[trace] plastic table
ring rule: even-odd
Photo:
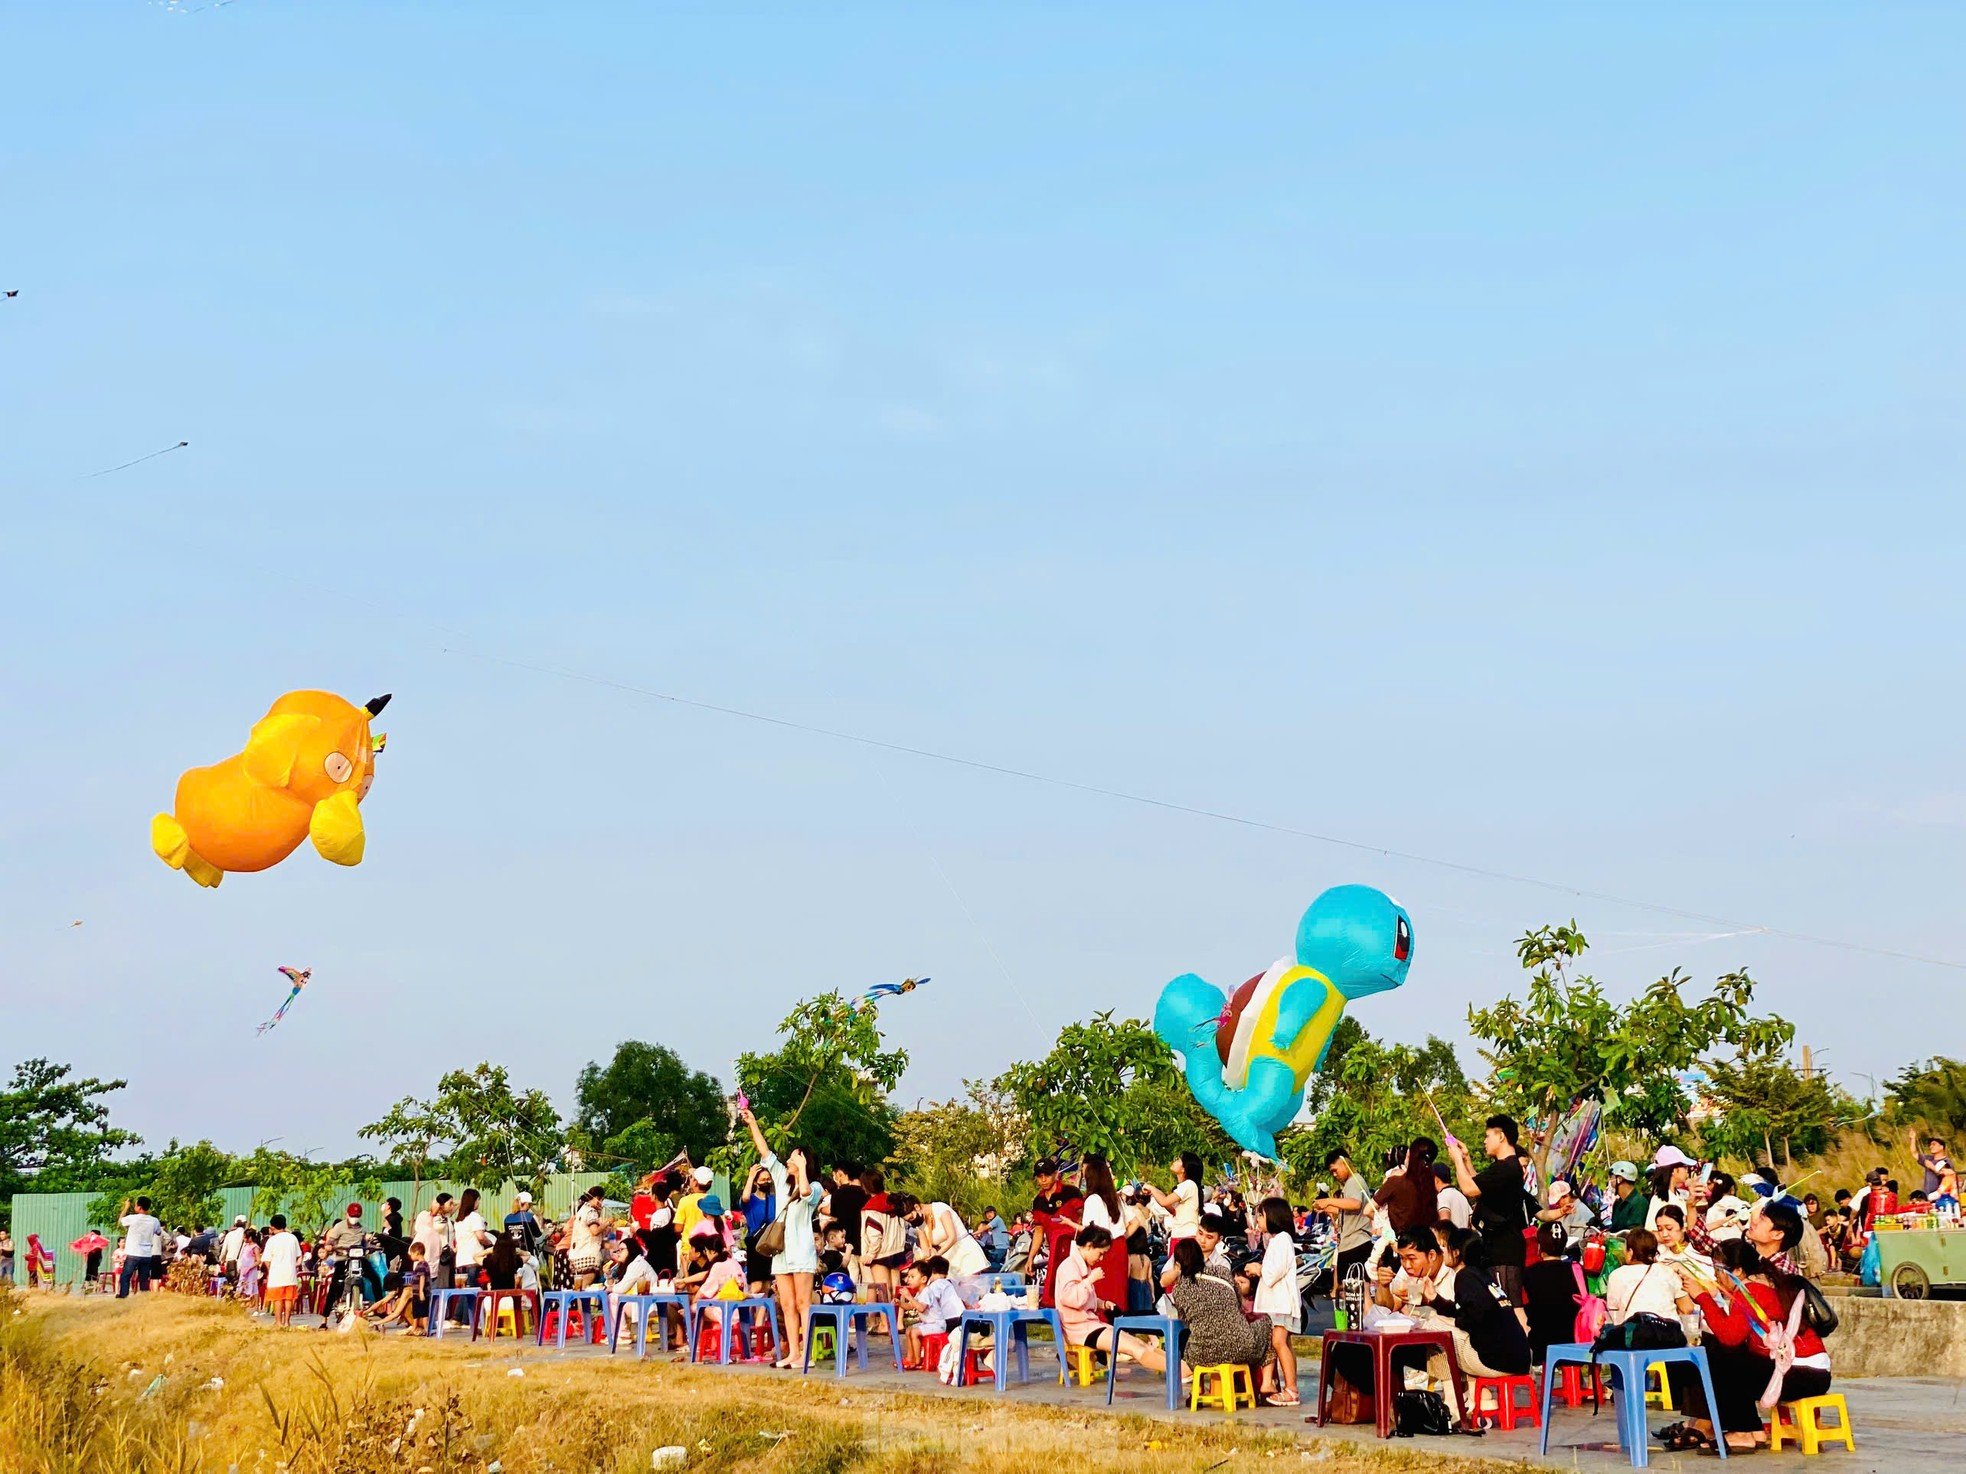
[[[1645,1372],[1649,1364],[1679,1362],[1692,1365],[1700,1378],[1709,1411],[1716,1406],[1707,1357],[1701,1346],[1640,1350],[1608,1350],[1595,1353],[1595,1363],[1611,1372],[1619,1442],[1634,1467],[1648,1467],[1649,1453],[1645,1395]],[[1553,1390],[1559,1367],[1566,1365],[1588,1366],[1593,1360],[1592,1348],[1585,1343],[1557,1343],[1547,1349],[1542,1381],[1540,1454],[1548,1455]],[[1721,1458],[1728,1456],[1724,1432],[1714,1440]]]
[[[1373,1358],[1374,1398],[1377,1435],[1384,1440],[1392,1435],[1395,1386],[1393,1357],[1403,1347],[1423,1347],[1427,1352],[1441,1351],[1447,1359],[1456,1411],[1463,1426],[1467,1421],[1463,1384],[1452,1334],[1445,1324],[1432,1328],[1420,1324],[1407,1331],[1327,1330],[1322,1339],[1316,1421],[1321,1427],[1325,1421],[1332,1368],[1332,1351],[1335,1346],[1354,1345],[1366,1348]]]
[[[450,1288],[431,1290],[426,1335],[440,1339],[444,1333],[447,1306],[454,1301],[469,1306],[473,1339],[477,1334],[477,1308],[481,1293],[477,1288]]]
[[[831,1323],[834,1335],[835,1376],[843,1378],[847,1373],[847,1346],[850,1330],[853,1336],[859,1370],[866,1371],[869,1322],[877,1317],[886,1319],[896,1371],[901,1371],[903,1359],[896,1306],[884,1303],[813,1304],[808,1312],[802,1373],[810,1372],[816,1333],[825,1321]]]
[[[499,1308],[508,1302],[515,1307],[513,1318],[515,1340],[520,1338],[520,1319],[517,1307],[524,1306],[537,1323],[540,1311],[539,1292],[520,1288],[507,1289],[493,1289],[484,1292],[475,1309],[472,1323],[473,1339],[478,1339],[481,1329],[488,1326],[486,1333],[490,1339],[498,1339]]]
[[[625,1308],[632,1305],[638,1308],[635,1335],[635,1350],[638,1358],[646,1358],[647,1340],[651,1322],[656,1320],[662,1308],[672,1306],[681,1308],[685,1326],[685,1345],[692,1344],[695,1324],[692,1300],[688,1294],[679,1292],[654,1292],[648,1293],[612,1296],[609,1329],[610,1355],[618,1350],[620,1325]]]
[[[1162,1336],[1166,1353],[1165,1381],[1167,1406],[1170,1411],[1180,1410],[1181,1392],[1179,1348],[1183,1324],[1177,1317],[1149,1315],[1119,1316],[1112,1323],[1115,1330],[1156,1334]],[[1109,1406],[1113,1404],[1120,1357],[1115,1353],[1108,1356],[1107,1399]]]
[[[731,1358],[732,1329],[737,1311],[747,1311],[751,1317],[748,1328],[755,1325],[755,1315],[761,1311],[769,1316],[777,1358],[785,1356],[785,1344],[776,1301],[768,1297],[745,1297],[740,1299],[699,1299],[695,1304],[696,1317],[715,1314],[720,1328],[719,1365],[729,1365]],[[689,1344],[691,1360],[698,1360],[699,1348],[696,1333],[692,1331]]]
[[[1023,1307],[991,1311],[976,1309],[965,1311],[957,1336],[957,1365],[966,1367],[969,1331],[972,1325],[988,1326],[992,1331],[995,1387],[1000,1394],[1008,1388],[1009,1354],[1014,1344],[1020,1382],[1029,1382],[1028,1327],[1033,1324],[1047,1324],[1052,1328],[1060,1385],[1067,1381],[1065,1358],[1066,1339],[1058,1312],[1052,1308],[1034,1309]]]

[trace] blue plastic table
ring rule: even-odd
[[[570,1309],[577,1307],[586,1308],[602,1328],[608,1324],[608,1293],[598,1286],[585,1289],[560,1289],[544,1292],[541,1299],[536,1345],[544,1345],[545,1327],[548,1314],[557,1309],[559,1313],[556,1322],[556,1346],[564,1348]]]
[[[610,1354],[617,1352],[620,1326],[625,1308],[632,1305],[638,1308],[635,1335],[635,1350],[638,1358],[646,1358],[646,1345],[651,1322],[659,1322],[660,1311],[667,1306],[679,1307],[682,1311],[685,1325],[685,1346],[692,1344],[695,1326],[692,1299],[687,1293],[673,1292],[650,1293],[613,1296],[609,1326]]]
[[[426,1334],[440,1339],[444,1332],[446,1308],[453,1302],[467,1304],[470,1311],[470,1324],[475,1339],[476,1330],[477,1306],[481,1291],[476,1288],[432,1289],[430,1296],[430,1302]]]
[[[777,1359],[785,1357],[785,1342],[776,1301],[767,1297],[746,1297],[734,1300],[700,1299],[695,1304],[696,1317],[714,1314],[720,1327],[719,1365],[728,1365],[731,1359],[732,1330],[737,1311],[747,1311],[750,1317],[747,1327],[755,1326],[755,1316],[760,1310],[769,1316]],[[696,1334],[692,1331],[690,1339],[690,1354],[692,1362],[698,1359],[698,1346]]]
[[[1179,1347],[1183,1323],[1175,1316],[1118,1316],[1112,1323],[1115,1330],[1158,1334],[1163,1337],[1166,1356],[1165,1380],[1167,1406],[1170,1411],[1179,1410],[1181,1403],[1181,1392]],[[1107,1400],[1110,1407],[1114,1401],[1117,1371],[1120,1357],[1115,1353],[1108,1356]]]
[[[995,1386],[1000,1393],[1008,1388],[1009,1354],[1014,1344],[1018,1366],[1018,1381],[1030,1381],[1028,1351],[1028,1327],[1033,1324],[1049,1324],[1054,1334],[1054,1349],[1058,1359],[1058,1376],[1061,1386],[1067,1379],[1064,1353],[1066,1345],[1061,1319],[1056,1309],[1013,1308],[995,1311],[971,1310],[965,1311],[957,1336],[957,1366],[966,1366],[969,1331],[972,1324],[990,1327],[992,1332]]]
[[[866,1370],[869,1323],[874,1318],[885,1318],[897,1373],[902,1369],[902,1352],[896,1307],[888,1303],[849,1304],[814,1304],[809,1308],[802,1373],[810,1372],[816,1334],[824,1322],[830,1322],[833,1328],[835,1373],[839,1378],[846,1375],[848,1334],[852,1331],[859,1369]]]
[[[1634,1467],[1648,1467],[1649,1453],[1645,1395],[1645,1371],[1650,1364],[1680,1362],[1691,1364],[1699,1375],[1709,1411],[1716,1406],[1707,1357],[1702,1347],[1682,1347],[1644,1350],[1608,1350],[1595,1353],[1596,1363],[1608,1369],[1612,1380],[1618,1439]],[[1548,1347],[1544,1368],[1540,1414],[1541,1430],[1540,1452],[1547,1456],[1553,1407],[1552,1392],[1562,1365],[1588,1366],[1594,1357],[1590,1346],[1582,1343],[1558,1343]],[[1717,1428],[1715,1441],[1721,1458],[1728,1457],[1724,1431]]]

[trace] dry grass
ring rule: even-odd
[[[262,1329],[235,1307],[159,1294],[120,1302],[17,1295],[0,1304],[0,1469],[16,1474],[369,1474],[388,1469],[410,1474],[625,1474],[649,1469],[652,1449],[675,1444],[690,1449],[689,1470],[822,1474],[1086,1474],[1124,1466],[1132,1474],[1189,1474],[1226,1463],[1312,1463],[1335,1474],[1496,1470],[1498,1463],[1323,1439],[1303,1440],[1208,1419],[1184,1426],[1077,1410],[858,1389],[654,1363],[577,1359],[416,1338],[348,1337]]]

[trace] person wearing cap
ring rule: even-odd
[[[237,1215],[223,1238],[220,1250],[220,1267],[229,1276],[234,1275],[242,1246],[245,1240],[248,1224],[246,1215]]]
[[[1658,1209],[1669,1202],[1688,1212],[1690,1225],[1690,1176],[1695,1163],[1676,1146],[1667,1145],[1659,1148],[1652,1161],[1651,1190],[1644,1227],[1651,1229]]]
[[[693,1170],[688,1188],[676,1202],[676,1220],[679,1233],[686,1242],[693,1236],[696,1225],[703,1215],[702,1202],[714,1182],[714,1174],[708,1166],[699,1166]]]
[[[533,1206],[533,1194],[529,1191],[521,1191],[515,1198],[513,1211],[504,1216],[502,1225],[504,1236],[511,1240],[521,1253],[527,1255],[535,1255],[542,1240],[542,1230]]]
[[[1574,1247],[1581,1243],[1593,1225],[1593,1218],[1589,1208],[1577,1199],[1570,1184],[1565,1179],[1555,1179],[1550,1185],[1546,1195],[1547,1205],[1536,1213],[1538,1223],[1556,1224],[1563,1232],[1567,1246]]]
[[[1621,1159],[1612,1163],[1609,1169],[1613,1198],[1608,1207],[1608,1226],[1613,1233],[1621,1233],[1646,1226],[1649,1198],[1638,1191],[1639,1171],[1634,1163]]]
[[[362,1204],[352,1201],[346,1208],[342,1218],[322,1233],[317,1244],[317,1256],[330,1264],[330,1277],[326,1294],[320,1302],[324,1308],[323,1330],[330,1328],[332,1311],[339,1302],[350,1268],[360,1271],[359,1256],[368,1235],[362,1223]]]

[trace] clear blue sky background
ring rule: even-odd
[[[720,1073],[801,995],[928,971],[936,981],[886,1017],[915,1058],[902,1097],[946,1095],[1099,1008],[1144,1014],[1174,972],[1239,981],[1286,949],[1300,907],[1328,883],[1374,881],[1412,907],[1420,949],[1409,986],[1360,1010],[1377,1032],[1462,1036],[1465,1007],[1514,985],[1513,936],[1574,913],[1621,993],[1678,964],[1703,977],[1743,964],[1851,1085],[1961,1040],[1961,973],[1729,930],[1018,782],[701,713],[523,667],[547,665],[1705,912],[1962,960],[1962,434],[1966,16],[1956,6],[1240,8],[427,5],[249,0],[197,12],[96,0],[12,8],[0,92],[1,383],[4,1049],[131,1081],[118,1115],[146,1134],[351,1150],[356,1126],[448,1067],[493,1057],[568,1105],[578,1066],[639,1035]],[[359,870],[297,858],[206,894],[155,862],[145,836],[181,768],[231,754],[277,692],[303,685],[397,694]],[[318,980],[283,1027],[256,1040],[290,962]],[[110,476],[91,473],[182,439],[190,448]]]

